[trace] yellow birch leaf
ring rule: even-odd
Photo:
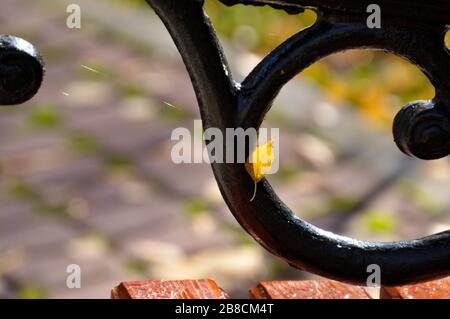
[[[254,193],[250,201],[253,201],[256,195],[257,184],[270,170],[274,161],[273,142],[274,141],[270,140],[262,146],[256,146],[252,153],[250,155],[245,165],[246,170],[253,180],[255,184]]]

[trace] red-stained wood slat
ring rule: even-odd
[[[199,280],[158,280],[123,282],[111,290],[111,299],[230,299],[229,295],[212,280],[207,279]],[[303,281],[278,281],[262,282],[249,290],[250,298],[255,299],[371,299],[370,295],[363,287],[346,284],[331,280],[305,280]],[[450,299],[450,277],[420,284],[393,287],[381,287],[380,298],[385,299]]]
[[[280,281],[262,282],[250,290],[250,297],[254,299],[370,299],[369,295],[364,288],[357,286],[350,285],[330,280],[306,280],[302,281]]]
[[[153,280],[145,281],[123,282],[111,290],[111,299],[229,299],[229,295],[212,280],[208,279],[202,279],[200,280]]]
[[[381,292],[381,298],[390,299],[450,299],[450,277],[442,279],[419,284],[409,285],[394,287],[382,287]]]

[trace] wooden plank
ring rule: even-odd
[[[145,281],[123,282],[111,290],[111,299],[229,299],[229,295],[212,280],[208,279],[202,279],[200,280],[151,280]]]
[[[388,299],[450,299],[450,277],[447,278],[419,284],[401,286],[393,287],[382,287],[381,292],[381,298]]]
[[[199,280],[156,280],[124,282],[111,290],[111,299],[230,299],[229,295],[212,280],[207,279]],[[262,282],[249,290],[250,298],[255,299],[371,299],[370,295],[363,287],[346,284],[331,280],[306,280],[304,281],[280,281]],[[450,277],[443,279],[420,284],[392,287],[381,287],[381,299],[450,299]]]
[[[370,299],[369,295],[364,288],[357,286],[350,285],[330,280],[307,280],[303,281],[280,281],[262,282],[250,290],[250,298],[255,299]]]

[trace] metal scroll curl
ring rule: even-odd
[[[430,80],[436,90],[436,97],[431,101],[419,101],[406,106],[397,116],[394,126],[395,139],[401,150],[408,154],[427,159],[449,155],[448,123],[450,112],[450,54],[444,43],[445,25],[412,25],[400,20],[391,20],[380,29],[369,29],[359,17],[317,7],[320,16],[315,24],[293,36],[264,58],[240,85],[236,85],[231,76],[227,63],[213,29],[203,10],[203,0],[146,0],[165,24],[180,51],[193,83],[205,128],[212,127],[218,128],[224,132],[226,128],[259,128],[275,97],[283,86],[306,67],[326,56],[344,50],[359,48],[382,49],[403,57],[418,66]],[[314,226],[299,218],[275,194],[267,180],[263,180],[258,188],[256,200],[249,202],[253,189],[253,182],[242,164],[214,163],[212,168],[223,197],[238,222],[258,243],[296,268],[312,272],[326,277],[357,284],[366,284],[368,265],[377,264],[381,269],[381,280],[383,285],[396,285],[423,281],[450,275],[450,231],[415,240],[384,243],[361,241],[337,235]],[[252,1],[258,3],[295,2],[291,1]]]

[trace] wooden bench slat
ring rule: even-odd
[[[111,299],[229,299],[229,295],[212,280],[208,279],[202,279],[200,280],[151,280],[145,281],[123,282],[111,290]]]
[[[199,280],[156,280],[124,282],[111,290],[111,299],[230,299],[229,295],[212,280],[207,279]],[[364,287],[350,285],[331,280],[305,280],[303,281],[278,281],[262,282],[249,290],[250,298],[255,299],[370,299],[371,297]],[[393,287],[381,287],[380,298],[385,299],[450,299],[450,277],[420,284]]]
[[[370,299],[370,296],[364,288],[362,287],[345,284],[336,281],[328,280],[305,280],[303,281],[280,281],[262,282],[250,290],[250,297],[254,299]]]
[[[450,277],[420,284],[392,287],[382,287],[381,292],[381,298],[390,299],[450,299]]]

